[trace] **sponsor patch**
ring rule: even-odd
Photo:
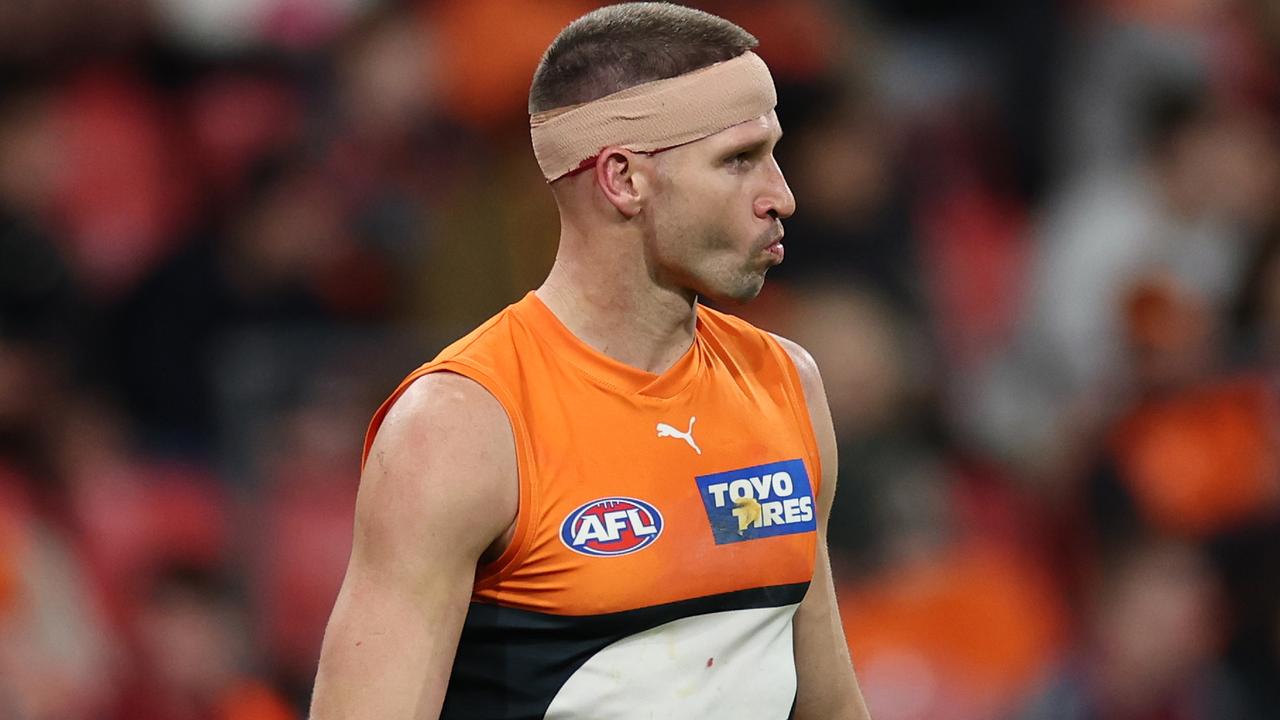
[[[716,543],[724,544],[816,530],[816,519],[812,489],[804,464],[800,459],[784,461],[695,477]]]
[[[600,557],[624,555],[639,551],[656,541],[663,529],[663,519],[656,506],[634,498],[610,497],[591,501],[574,510],[563,521],[560,534],[562,542],[571,550],[586,555]]]

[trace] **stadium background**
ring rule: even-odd
[[[1280,9],[1268,0],[726,0],[699,4],[755,32],[781,87],[782,163],[800,204],[788,227],[788,259],[744,316],[807,345],[822,366],[840,440],[842,471],[830,532],[842,610],[865,695],[877,720],[1280,718],[1280,406],[1275,374],[1280,364]],[[303,715],[325,622],[348,555],[361,434],[372,410],[405,372],[541,280],[553,256],[557,220],[528,146],[524,99],[537,56],[562,25],[594,5],[576,0],[43,0],[0,3],[0,717],[18,720],[276,720]]]

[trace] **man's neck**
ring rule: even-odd
[[[657,374],[664,372],[686,353],[692,343],[696,326],[696,296],[689,292],[660,287],[647,277],[640,263],[610,262],[603,258],[597,263],[562,252],[557,259],[547,279],[536,291],[537,296],[576,337],[603,354],[629,366]]]

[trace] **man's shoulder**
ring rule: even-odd
[[[449,547],[469,558],[478,558],[507,529],[518,508],[517,459],[513,434],[503,407],[484,387],[464,376],[450,372],[428,373],[412,381],[369,430],[357,509],[358,533],[391,550],[425,547],[438,537],[448,537]]]
[[[472,421],[478,424],[499,427],[505,424],[505,416],[500,405],[482,385],[463,375],[450,372],[435,372],[422,375],[408,384],[387,414],[384,425],[398,422],[403,424],[429,426],[442,423],[453,426],[463,422]],[[418,430],[429,429],[421,426]]]
[[[811,354],[799,343],[772,332],[767,332],[768,336],[780,346],[783,351],[787,354],[795,366],[797,371],[803,379],[810,375],[816,378],[818,373],[817,365]]]
[[[468,421],[474,424],[473,431],[484,433],[495,431],[500,436],[510,431],[508,412],[513,408],[512,392],[519,384],[511,379],[519,364],[518,330],[514,329],[513,309],[518,303],[509,306],[446,347],[433,358],[407,375],[374,414],[366,433],[363,458],[367,464],[384,423],[421,424],[420,430],[429,431],[432,423]]]

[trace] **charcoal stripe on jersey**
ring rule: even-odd
[[[586,616],[556,615],[472,602],[465,622],[442,713],[441,720],[541,720],[555,695],[576,670],[602,649],[624,638],[682,618],[731,610],[779,607],[801,602],[809,583],[798,583],[719,594],[609,614]]]

